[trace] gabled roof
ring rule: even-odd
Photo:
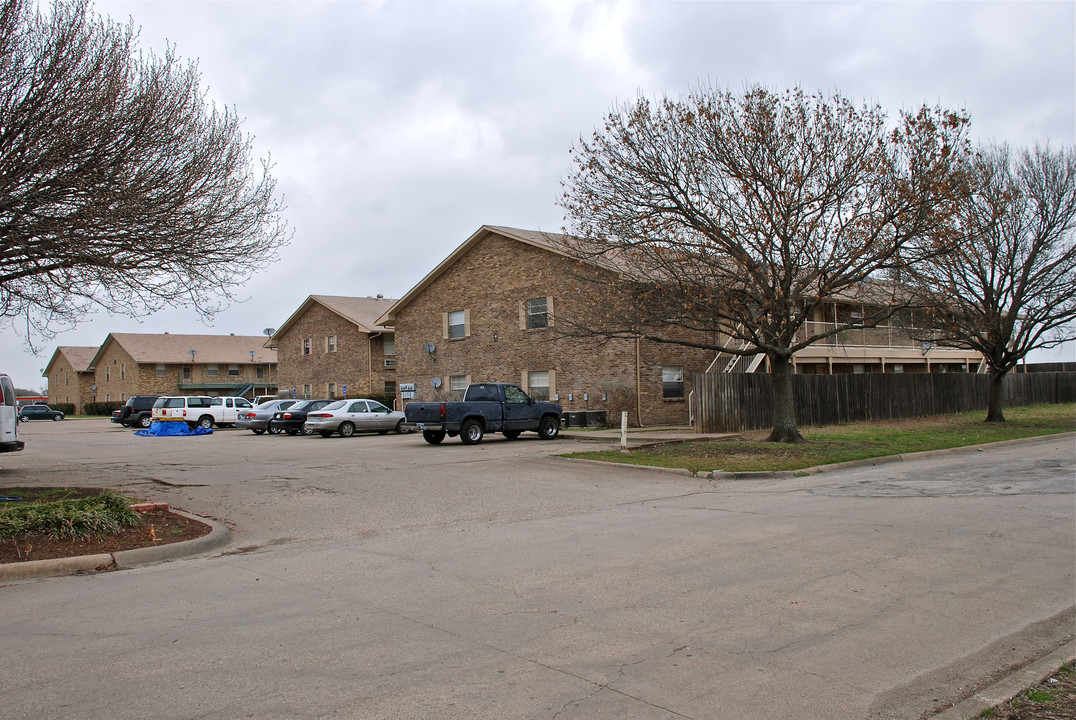
[[[356,326],[363,332],[370,334],[392,330],[391,326],[386,326],[378,322],[379,317],[397,301],[381,297],[353,297],[318,295],[310,295],[273,334],[265,344],[274,349],[277,345],[277,338],[285,332],[315,304],[320,305]]]
[[[276,349],[264,348],[265,338],[261,336],[154,334],[110,333],[95,354],[90,366],[95,366],[111,343],[116,343],[138,364],[158,363],[177,364],[239,364],[252,362],[251,351],[254,351],[253,362],[262,363],[277,363]]]
[[[569,236],[545,232],[518,229],[500,226],[483,225],[400,299],[390,307],[375,321],[380,325],[394,325],[396,312],[406,306],[418,295],[464,255],[477,243],[491,234],[497,234],[531,246],[567,257],[573,257],[564,251],[560,244],[569,244],[574,240]]]
[[[62,356],[73,368],[77,372],[89,372],[92,368],[92,362],[98,350],[98,347],[70,346],[59,346],[54,352],[43,372],[44,376],[48,374],[52,365]]]

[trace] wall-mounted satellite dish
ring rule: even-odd
[[[436,350],[436,346],[433,342],[429,342],[425,344],[425,350],[428,354],[432,354]]]
[[[442,380],[438,376],[431,379],[430,383],[433,388],[436,389],[440,388],[442,384]]]
[[[271,336],[276,330],[273,328],[266,328],[262,330],[263,334],[267,336]]]

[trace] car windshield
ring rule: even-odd
[[[347,400],[340,400],[329,403],[320,409],[328,411],[331,410],[335,410],[343,408],[347,404]]]
[[[307,409],[314,401],[307,400],[303,400],[295,403],[290,409],[298,411]]]

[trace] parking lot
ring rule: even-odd
[[[797,479],[718,482],[649,470],[578,463],[555,456],[578,447],[572,440],[541,442],[533,434],[467,447],[454,440],[430,447],[418,434],[339,438],[263,436],[231,429],[191,438],[140,438],[103,420],[69,420],[21,427],[28,450],[0,458],[2,484],[106,485],[220,520],[234,529],[234,543],[214,555],[99,575],[18,582],[1,587],[7,624],[0,641],[6,717],[223,718],[918,718],[963,696],[973,686],[1072,638],[1076,560],[1076,461],[1072,438]]]

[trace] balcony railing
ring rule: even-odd
[[[874,347],[899,349],[924,348],[924,342],[929,342],[928,348],[934,344],[936,333],[928,329],[888,325],[869,328],[839,330],[836,334],[815,342],[818,346],[841,347]],[[808,321],[797,334],[796,340],[800,341],[810,335],[833,331],[838,325],[834,323]]]

